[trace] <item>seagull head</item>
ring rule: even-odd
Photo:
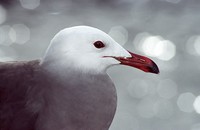
[[[51,41],[51,42],[42,61],[42,64],[52,66],[56,65],[58,69],[64,70],[65,66],[68,69],[73,69],[79,71],[90,73],[105,73],[108,68],[115,65],[125,65],[129,66],[134,67],[143,71],[153,73],[159,73],[159,70],[156,64],[150,59],[144,56],[138,55],[126,50],[114,40],[107,34],[99,29],[87,26],[76,26],[74,27],[66,28],[57,33]]]

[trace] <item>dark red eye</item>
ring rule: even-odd
[[[105,47],[104,43],[100,41],[96,41],[95,43],[94,41],[94,46],[97,48],[101,48]]]

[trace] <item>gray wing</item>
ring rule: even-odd
[[[0,62],[0,129],[3,130],[34,130],[34,125],[38,114],[34,114],[28,111],[26,107],[27,100],[26,95],[28,90],[31,85],[29,84],[34,84],[35,81],[32,79],[34,79],[35,73],[39,67],[39,60],[32,60],[34,61],[22,62],[12,62],[6,63]]]

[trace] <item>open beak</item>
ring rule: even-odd
[[[112,57],[121,62],[120,64],[121,64],[134,67],[139,69],[145,72],[153,73],[157,74],[159,73],[159,69],[157,65],[150,59],[144,56],[138,55],[131,52],[128,53],[130,53],[132,57]]]

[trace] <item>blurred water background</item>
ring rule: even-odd
[[[96,27],[106,32],[125,48],[136,53],[148,56],[158,64],[161,72],[159,75],[149,74],[140,71],[129,67],[121,66],[114,67],[109,70],[110,75],[114,81],[117,88],[118,96],[118,106],[116,114],[110,130],[200,130],[200,0],[0,0],[0,61],[23,60],[27,60],[36,59],[42,57],[53,36],[61,29],[77,25],[87,25]]]

